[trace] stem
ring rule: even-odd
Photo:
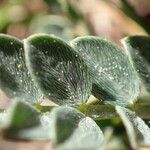
[[[108,105],[103,104],[102,102],[98,100],[93,98],[92,100],[88,101],[88,103],[82,104],[78,106],[74,107],[77,109],[87,116],[88,116],[94,119],[95,120],[99,120],[112,119],[119,118],[118,114],[117,114],[114,106]],[[133,105],[129,107],[128,108],[135,112],[137,115],[143,119],[150,120],[150,97],[141,97],[138,102]],[[40,110],[42,112],[46,112],[51,111],[52,108],[57,106],[41,106],[40,103],[37,103],[36,106],[36,108]]]
[[[78,109],[85,114],[85,115],[90,117],[94,119],[94,120],[98,120],[111,119],[117,118],[118,116],[116,112],[114,107],[107,105],[88,105],[84,106],[84,109]],[[82,111],[83,110],[85,111]]]
[[[88,116],[94,119],[95,120],[111,119],[117,118],[119,117],[117,113],[116,112],[115,107],[114,107],[107,105],[86,105],[84,109],[78,109],[82,112],[87,116]],[[133,111],[135,111],[136,114],[143,119],[150,119],[150,103],[149,105],[145,104],[138,104],[136,105],[135,106],[135,107]]]
[[[53,108],[57,106],[43,106],[39,103],[36,103],[35,106],[38,110],[44,113],[45,112],[50,112],[52,109]]]

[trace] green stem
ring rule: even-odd
[[[114,107],[107,105],[81,105],[83,106],[79,107],[79,110],[87,116],[88,116],[94,119],[95,120],[109,119],[113,119],[118,117],[117,113],[116,112]]]
[[[114,106],[103,104],[100,100],[99,102],[96,100],[91,100],[93,101],[74,107],[83,113],[87,116],[88,116],[94,119],[95,120],[99,120],[112,119],[119,118],[118,114],[117,114]],[[133,111],[135,111],[136,114],[143,119],[145,119],[150,120],[150,97],[147,98],[143,97],[144,98],[140,98],[140,100],[136,103],[134,105],[127,107]],[[57,106],[41,106],[40,104],[36,104],[36,108],[43,112],[51,111],[52,108]]]
[[[45,112],[50,112],[52,109],[53,108],[57,106],[43,106],[39,103],[36,103],[35,106],[38,110],[44,113]]]
[[[114,107],[107,105],[85,105],[87,106],[83,106],[78,109],[85,114],[85,115],[90,117],[94,119],[95,120],[111,119],[117,118],[119,117],[117,113],[116,112],[115,107]],[[143,119],[149,119],[150,121],[150,103],[149,105],[145,104],[137,104],[136,106],[135,104],[134,110],[137,115]]]

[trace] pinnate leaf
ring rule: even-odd
[[[22,101],[16,100],[14,100],[11,104],[9,108],[6,113],[5,118],[5,123],[2,127],[3,134],[7,137],[20,140],[41,140],[50,139],[51,135],[51,133],[49,132],[51,124],[51,119],[48,114],[42,114],[42,116],[38,110],[37,110],[32,106]]]
[[[51,133],[52,140],[59,150],[85,150],[83,149],[90,150],[96,150],[100,148],[102,144],[104,139],[103,134],[101,130],[97,125],[91,118],[87,117],[86,117],[80,112],[74,108],[68,107],[58,107],[53,110],[51,114],[52,121],[51,125],[51,129],[52,135]]]
[[[39,87],[46,97],[52,100],[56,103],[62,105],[72,105],[84,103],[88,98],[90,94],[91,90],[91,82],[89,74],[87,67],[80,56],[68,45],[66,43],[59,39],[49,35],[44,34],[40,35],[36,35],[32,36],[25,40],[25,52],[26,60],[28,68],[36,82]]]
[[[15,99],[6,112],[5,125],[4,127],[3,125],[3,134],[7,137],[16,139],[21,140],[45,140],[49,139],[56,148],[56,149],[63,150],[82,150],[80,149],[92,150],[90,149],[96,150],[100,148],[104,140],[104,138],[103,134],[101,130],[94,121],[90,118],[85,116],[80,112],[74,108],[70,107],[64,107],[64,106],[53,108],[52,112],[48,112],[42,114],[32,106],[24,102],[16,100]]]
[[[94,96],[105,101],[107,103],[115,105],[126,105],[134,102],[136,99],[139,93],[139,80],[137,75],[126,54],[122,49],[108,41],[101,39],[97,37],[87,36],[83,37],[81,37],[74,39],[71,43],[72,47],[83,57],[90,71],[93,82],[93,85],[92,92]]]
[[[122,42],[124,46],[127,50],[130,56],[135,68],[139,75],[143,84],[144,84],[146,88],[150,93],[150,37],[142,36],[129,36],[131,37],[126,37],[126,38],[122,40]]]
[[[116,106],[116,110],[119,115],[121,118],[126,128],[126,129],[129,139],[131,146],[135,149],[137,149],[139,145],[150,146],[150,129],[141,118],[137,116],[134,112],[126,108],[118,106]]]
[[[36,126],[34,125],[38,124],[39,120],[39,112],[33,107],[28,104],[21,101],[16,100],[15,99],[13,103],[12,101],[11,107],[9,107],[8,111],[7,109],[8,113],[8,126],[11,126],[9,127],[15,129],[27,128],[32,126]],[[28,121],[29,120],[31,121]]]
[[[25,63],[25,59],[23,47],[23,43],[18,39],[14,37],[2,34],[0,34],[0,88],[11,98],[18,97],[22,97],[21,100],[32,100],[29,102],[33,103],[41,98],[41,94],[40,92],[34,85],[30,75],[26,67]]]

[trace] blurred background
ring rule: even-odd
[[[65,40],[69,40],[77,36],[88,35],[94,35],[103,37],[115,42],[118,44],[120,39],[128,35],[135,35],[139,34],[142,35],[146,35],[150,33],[150,0],[31,0],[0,0],[0,32],[13,35],[21,39],[23,39],[32,34],[37,33],[46,33],[53,34],[62,38]]]
[[[126,36],[131,35],[150,35],[150,0],[0,0],[0,33],[10,34],[19,38],[19,39],[23,39],[27,37],[32,34],[39,33],[43,33],[52,34],[57,36],[68,42],[72,39],[78,36],[89,35],[93,35],[102,37],[112,41],[121,46],[120,40]],[[124,127],[114,120],[110,121],[106,120],[106,121],[101,122],[101,126],[105,126],[109,124],[115,125],[114,132],[118,133],[113,137],[111,143],[107,145],[107,150],[120,150],[120,144],[121,146],[121,150],[129,150],[129,147],[126,136],[121,132],[125,132]],[[14,143],[10,141],[6,141],[0,140],[0,145],[5,145],[2,150],[9,150],[14,149],[20,150],[33,149],[42,149],[44,150],[48,148],[50,150],[50,144],[46,142],[43,143],[39,142],[33,142],[28,144],[23,142],[18,143]],[[7,97],[0,90],[0,108],[5,108],[9,101]],[[109,132],[105,132],[107,137],[113,130],[108,128]]]

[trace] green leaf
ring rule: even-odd
[[[53,110],[51,114],[52,119],[51,128],[52,135],[52,140],[55,144],[59,150],[79,150],[83,149],[90,150],[92,149],[93,150],[99,149],[102,144],[104,139],[103,134],[99,127],[97,125],[91,118],[87,117],[85,117],[82,113],[75,109],[70,107],[58,107]]]
[[[150,92],[150,37],[140,36],[131,36],[122,40],[122,42],[124,46],[127,50],[133,62],[134,66],[147,90]]]
[[[26,40],[25,41],[25,50],[26,60],[28,68],[39,87],[46,97],[52,100],[56,103],[62,105],[71,105],[85,103],[88,98],[90,94],[91,90],[91,82],[87,68],[82,59],[71,47],[61,40],[55,37],[49,35],[43,34],[41,35],[35,35],[30,37]]]
[[[101,39],[97,37],[87,36],[83,37],[81,37],[77,38],[71,42],[72,47],[83,57],[91,73],[91,76],[93,81],[93,85],[92,92],[94,96],[105,101],[107,103],[115,105],[126,105],[134,102],[136,99],[139,93],[139,80],[135,71],[130,62],[128,57],[124,51],[120,48],[108,41]]]
[[[33,127],[25,128],[20,130],[16,129],[18,130],[8,130],[8,128],[5,132],[6,137],[13,138],[11,139],[26,140],[50,140],[51,138],[51,132],[49,131],[51,127],[51,118],[47,115],[43,114],[40,118],[40,120],[39,124]],[[30,119],[29,121],[31,121]]]
[[[51,125],[51,118],[46,114],[40,115],[40,113],[33,107],[28,104],[21,101],[18,101],[14,100],[14,101],[10,106],[10,107],[7,112],[6,121],[6,125],[4,126],[3,133],[6,137],[22,140],[31,140],[40,139],[44,140],[45,139],[50,139],[52,133],[48,132]]]
[[[41,95],[39,91],[34,85],[30,75],[26,67],[25,62],[25,58],[24,53],[23,46],[22,42],[14,37],[2,34],[0,34],[0,87],[10,98],[17,97],[22,97],[22,100],[28,99],[26,100],[32,100],[29,102],[33,103],[37,100],[40,99]]]
[[[13,129],[19,129],[26,128],[37,125],[39,122],[39,115],[40,113],[33,107],[28,104],[21,101],[15,100],[14,101],[10,106],[8,110],[8,126]]]
[[[57,107],[59,108],[54,108],[51,114],[51,116],[53,121],[52,123],[54,130],[52,130],[53,134],[52,133],[53,137],[51,138],[53,138],[55,143],[59,144],[64,142],[65,140],[69,138],[75,129],[77,128],[78,124],[83,117],[84,119],[84,115],[75,109],[70,107]]]
[[[136,115],[135,113],[128,109],[118,106],[116,106],[117,113],[118,113],[122,120],[126,128],[127,132],[130,142],[131,146],[135,149],[139,148],[138,147],[138,145],[150,146],[150,129],[141,118]]]

